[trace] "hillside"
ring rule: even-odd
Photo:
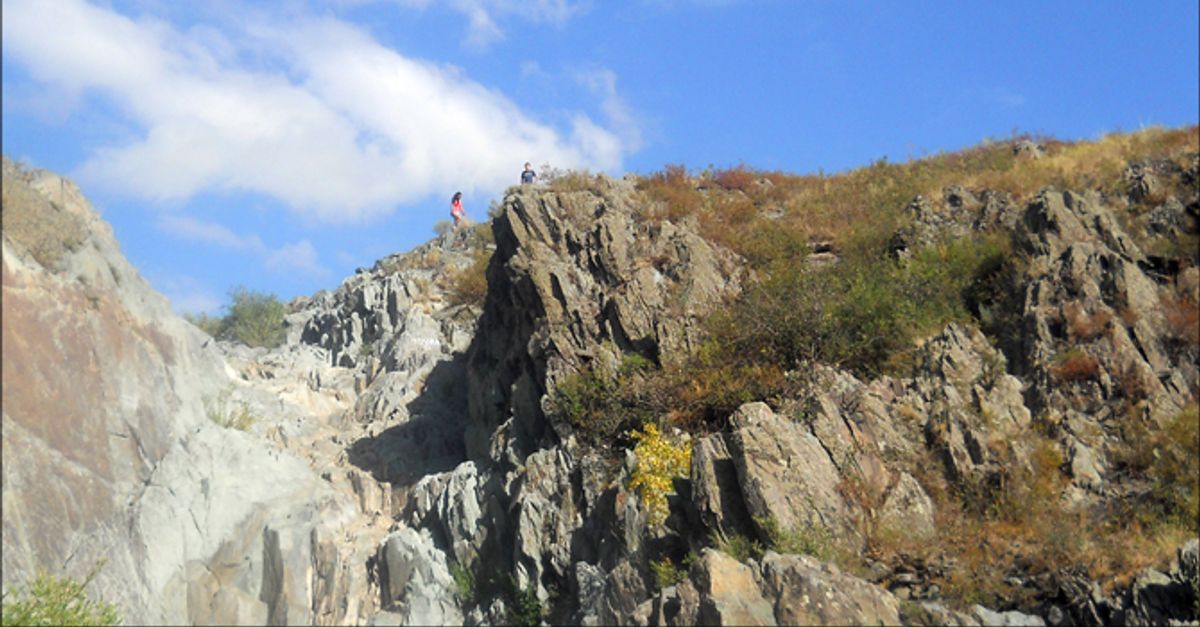
[[[679,166],[623,179],[573,172],[508,191],[489,225],[445,235],[348,278],[336,289],[293,303],[282,347],[264,350],[213,340],[171,313],[122,257],[111,233],[70,182],[48,173],[4,165],[4,585],[12,590],[40,568],[80,579],[101,563],[90,592],[115,603],[128,622],[364,624],[1101,624],[1197,620],[1200,500],[1200,130],[1195,128],[1138,132],[1074,144],[1029,136],[903,163],[880,162],[843,174],[800,176],[742,168],[693,172]]]

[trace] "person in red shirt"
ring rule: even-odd
[[[454,225],[457,229],[465,219],[465,210],[463,207],[461,199],[463,193],[457,192],[452,196],[451,207],[451,215],[454,221]]]

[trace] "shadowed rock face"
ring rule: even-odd
[[[631,183],[598,176],[589,190],[558,193],[534,188],[518,188],[508,195],[494,226],[497,249],[488,268],[489,291],[476,339],[469,353],[471,422],[467,431],[468,456],[478,458],[513,445],[516,458],[571,434],[568,425],[546,423],[541,399],[562,377],[592,364],[614,365],[630,352],[664,365],[684,355],[696,339],[698,318],[740,289],[742,272],[735,256],[708,243],[686,225],[642,223],[634,217],[638,206]],[[511,418],[515,419],[503,442],[492,439],[497,428]]]

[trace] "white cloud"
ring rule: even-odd
[[[445,0],[441,5],[463,15],[468,21],[466,43],[471,47],[482,49],[505,39],[506,34],[499,24],[500,19],[521,19],[536,23],[547,23],[553,25],[562,25],[574,16],[587,11],[590,3],[585,1],[557,0]],[[410,8],[425,9],[431,4],[430,0],[396,0],[400,5]]]
[[[320,264],[317,251],[307,239],[273,249],[265,245],[257,235],[239,235],[228,228],[219,224],[199,220],[188,216],[164,215],[159,220],[157,225],[160,230],[183,239],[205,243],[227,249],[251,253],[262,258],[265,269],[281,274],[288,274],[299,271],[322,277],[328,276],[331,272]]]
[[[620,150],[634,151],[640,149],[642,142],[640,127],[632,111],[616,89],[617,77],[613,71],[603,68],[579,72],[576,77],[578,81],[589,89],[601,99],[601,108],[608,121],[620,139]]]
[[[191,217],[174,215],[165,215],[159,218],[158,226],[161,230],[186,239],[212,244],[225,248],[264,253],[267,249],[259,237],[254,235],[246,236],[240,236],[222,225],[201,221]]]
[[[268,270],[283,273],[303,272],[323,276],[330,273],[318,263],[316,250],[310,242],[305,240],[296,243],[284,246],[270,253],[266,259],[265,266]]]
[[[223,304],[224,299],[204,287],[195,278],[184,275],[176,275],[169,277],[150,276],[151,281],[170,301],[174,310],[179,313],[184,313],[216,315]]]
[[[255,192],[279,199],[297,214],[329,222],[358,222],[453,188],[469,193],[498,191],[512,182],[514,166],[530,158],[566,166],[615,171],[631,149],[615,90],[615,81],[598,83],[610,129],[578,111],[569,129],[557,129],[530,118],[503,95],[464,77],[458,69],[404,57],[378,43],[366,31],[332,18],[235,17],[222,34],[204,25],[181,30],[161,20],[129,17],[77,0],[10,0],[4,6],[3,34],[5,54],[21,62],[38,81],[64,94],[98,94],[112,102],[139,129],[133,142],[97,148],[78,173],[85,182],[156,201],[183,201],[202,191]],[[564,1],[455,0],[456,11],[479,10],[481,19],[512,13],[543,21],[566,20],[578,7]],[[244,58],[254,58],[254,69],[236,64]]]

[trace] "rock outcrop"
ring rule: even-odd
[[[479,325],[481,330],[469,354],[471,424],[467,433],[468,454],[475,458],[512,445],[517,458],[570,436],[570,425],[547,423],[542,403],[547,392],[566,375],[593,364],[617,365],[624,354],[635,354],[661,365],[684,355],[696,340],[696,319],[739,290],[742,271],[733,255],[709,244],[690,227],[664,222],[654,223],[635,220],[636,199],[633,184],[600,176],[585,190],[555,193],[519,188],[507,196],[494,226],[497,250],[488,269],[489,293]],[[495,434],[503,434],[505,441],[492,441]],[[512,419],[510,428],[497,429]]]
[[[167,300],[151,290],[120,253],[110,228],[97,216],[73,184],[48,172],[26,170],[4,159],[3,302],[4,582],[17,582],[40,569],[81,577],[101,563],[93,592],[118,604],[126,621],[134,623],[235,622],[336,622],[360,620],[359,608],[315,603],[310,584],[316,571],[344,595],[367,582],[338,567],[339,539],[352,504],[330,490],[301,459],[272,450],[252,435],[220,427],[209,417],[215,399],[239,387],[211,339],[169,311]]]

